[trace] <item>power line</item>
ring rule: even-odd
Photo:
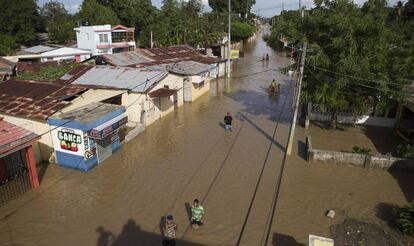
[[[293,3],[291,4],[284,4],[276,6],[263,9],[260,8],[255,10],[253,10],[251,11],[255,13],[259,12],[278,9],[283,9],[287,7],[297,6],[297,3]],[[314,4],[311,2],[306,2],[306,4]]]
[[[371,82],[383,84],[384,83],[394,85],[400,85],[402,84],[396,83],[383,81],[370,79],[359,77],[351,75],[340,73],[334,71],[319,67],[311,65],[305,67],[317,69],[322,71],[327,72],[338,75],[354,79],[359,80]],[[402,79],[405,81],[409,81],[410,80]]]
[[[388,89],[381,88],[375,87],[370,86],[357,83],[353,82],[350,82],[348,83],[354,85],[364,87],[371,89],[374,89],[385,92],[400,93],[402,92],[400,91],[396,91]],[[308,70],[314,78],[320,82],[321,82],[319,78],[317,78],[317,76],[310,70],[312,69]],[[308,66],[307,68],[309,68]]]
[[[71,119],[64,123],[38,135],[41,137],[60,127],[61,127],[71,122],[75,121],[75,119]],[[144,82],[140,82],[139,84],[132,88],[135,88],[145,83],[144,90],[149,80],[150,80],[155,78],[164,72],[161,72],[156,75],[150,78],[145,80]],[[143,94],[139,94],[141,95],[131,104],[125,107],[126,109],[130,107],[138,101]],[[86,114],[91,112],[99,107],[100,106],[96,106],[84,113]],[[122,95],[126,93],[128,93],[133,89],[130,89],[125,92],[124,92],[119,95]]]

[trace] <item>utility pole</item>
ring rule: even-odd
[[[231,0],[228,0],[228,49],[227,66],[227,77],[230,78],[231,76],[231,71],[230,73],[231,67]]]
[[[150,35],[151,39],[151,48],[153,48],[153,32],[151,31],[150,33],[151,37]]]
[[[305,61],[307,46],[307,45],[306,41],[303,45],[301,58],[300,62],[299,75],[297,83],[297,90],[295,101],[294,115],[289,135],[289,139],[287,148],[286,153],[287,155],[291,155],[296,124],[296,119],[298,114],[298,110],[300,101],[301,88],[303,77]]]
[[[299,10],[303,9],[302,8],[301,4],[301,0],[299,0]]]

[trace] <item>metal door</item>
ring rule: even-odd
[[[111,140],[110,137],[107,137],[101,140],[97,140],[97,153],[98,163],[100,163],[102,162],[110,156],[111,156],[112,152]]]

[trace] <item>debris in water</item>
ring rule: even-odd
[[[331,209],[327,211],[326,216],[332,219],[335,217],[335,211]]]

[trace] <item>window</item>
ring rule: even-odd
[[[86,40],[89,40],[89,33],[86,33]]]
[[[200,89],[204,87],[205,81],[203,80],[202,82],[198,83],[198,88]]]
[[[108,34],[99,34],[99,37],[100,43],[108,43]]]

